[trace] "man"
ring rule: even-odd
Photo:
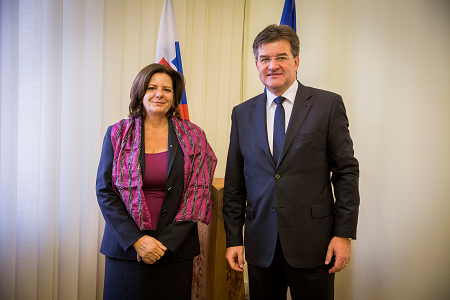
[[[359,198],[358,184],[359,170],[348,128],[348,122],[342,98],[337,94],[305,86],[296,80],[296,74],[299,64],[299,38],[290,27],[283,25],[268,25],[254,40],[253,49],[260,80],[266,87],[266,92],[237,105],[232,111],[232,124],[225,179],[223,211],[227,244],[227,259],[232,269],[242,272],[244,261],[244,243],[249,275],[249,290],[251,299],[285,299],[288,285],[293,299],[334,299],[334,274],[344,269],[349,262],[351,254],[351,239],[356,239]],[[243,240],[242,228],[245,223],[245,244]]]

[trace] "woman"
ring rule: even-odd
[[[208,224],[211,216],[210,205],[210,188],[217,160],[206,139],[204,132],[197,126],[180,118],[179,106],[184,90],[184,80],[181,74],[164,65],[158,64],[151,64],[140,71],[133,82],[130,94],[129,117],[109,127],[105,136],[98,170],[96,187],[98,202],[106,222],[100,252],[106,256],[105,267],[104,299],[191,299],[191,290],[193,258],[200,253],[197,225],[196,220]]]

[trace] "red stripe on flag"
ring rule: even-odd
[[[189,115],[188,108],[187,104],[181,104],[180,103],[179,108],[181,115],[182,119],[189,120]]]
[[[167,66],[171,68],[172,68],[168,62],[166,61],[164,57],[163,57],[159,63],[160,64],[166,65]]]

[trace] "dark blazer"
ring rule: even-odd
[[[285,258],[291,266],[298,268],[311,268],[324,264],[327,248],[333,236],[346,237],[355,239],[359,204],[359,193],[358,189],[359,173],[358,162],[354,156],[353,145],[348,128],[348,122],[342,98],[337,94],[305,86],[299,84],[281,155],[279,165],[275,164],[268,145],[266,118],[266,93],[261,94],[236,106],[232,113],[232,125],[226,171],[223,204],[223,215],[225,224],[227,247],[243,245],[242,227],[245,222],[245,250],[246,260],[251,264],[267,268],[272,261],[278,234]],[[335,202],[333,197],[332,184],[334,188]]]
[[[169,118],[168,159],[166,190],[156,230],[152,231],[140,231],[134,220],[130,217],[118,194],[112,189],[112,165],[114,153],[111,141],[111,125],[107,130],[104,140],[97,176],[96,186],[98,203],[106,222],[100,252],[109,257],[127,260],[136,260],[137,254],[132,244],[145,235],[153,236],[169,249],[159,261],[164,262],[180,261],[192,258],[200,253],[197,225],[195,222],[173,222],[179,206],[184,186],[184,157],[170,119]],[[142,125],[141,151],[145,154],[145,142],[144,121]],[[142,174],[145,174],[145,155],[141,155],[140,160]]]

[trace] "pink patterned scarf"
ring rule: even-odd
[[[208,224],[211,218],[210,195],[213,176],[217,162],[216,156],[207,141],[206,136],[202,129],[190,122],[176,117],[172,117],[172,124],[184,154],[184,187],[178,211],[174,221],[198,221]],[[114,151],[112,174],[113,187],[120,196],[129,214],[133,218],[140,230],[149,230],[151,226],[151,219],[142,188],[143,184],[140,164],[141,146],[141,117],[131,117],[112,125],[111,138]]]

